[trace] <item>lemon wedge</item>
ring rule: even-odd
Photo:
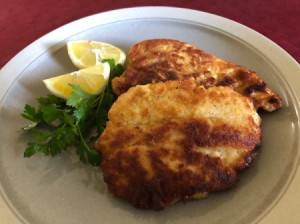
[[[122,50],[117,47],[107,43],[93,41],[83,40],[73,41],[67,42],[67,48],[69,56],[72,62],[76,67],[80,69],[89,67],[94,66],[102,62],[103,59],[114,59],[115,64],[124,64],[126,59],[126,54]]]
[[[65,99],[69,98],[73,89],[68,84],[73,84],[78,85],[84,90],[89,93],[96,95],[101,93],[104,89],[109,79],[110,67],[108,63],[101,63],[101,64],[69,73],[62,75],[43,80],[44,83],[49,91],[54,95],[61,98]]]

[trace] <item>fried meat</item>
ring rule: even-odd
[[[237,184],[240,172],[247,167],[255,156],[261,139],[260,118],[250,100],[228,87],[212,87],[207,89],[191,80],[185,81],[169,81],[162,83],[140,85],[131,88],[125,93],[120,96],[109,111],[109,120],[106,128],[97,141],[96,148],[103,156],[102,169],[104,179],[111,193],[117,197],[127,201],[137,208],[146,209],[160,210],[177,202],[206,196],[210,193],[224,191],[232,188]]]
[[[168,80],[195,80],[197,84],[205,87],[218,86],[228,86],[232,88],[236,91],[250,98],[253,102],[256,109],[262,109],[268,111],[273,111],[278,109],[282,106],[282,102],[280,96],[268,88],[265,82],[254,72],[243,67],[223,60],[205,52],[204,51],[189,44],[175,40],[163,39],[156,39],[152,40],[146,40],[132,46],[129,53],[129,64],[127,68],[121,76],[114,79],[112,83],[114,92],[119,95],[125,92],[132,86],[141,85],[151,83],[164,82]]]

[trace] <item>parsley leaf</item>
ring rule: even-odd
[[[24,112],[21,114],[24,118],[34,122],[36,122],[40,121],[40,118],[36,109],[33,107],[27,104],[26,104],[24,108]]]
[[[115,66],[114,59],[105,60],[111,66],[110,78],[104,91],[99,95],[92,95],[83,90],[80,86],[71,84],[70,85],[73,90],[72,94],[67,101],[50,94],[45,97],[37,98],[38,106],[36,107],[26,104],[23,112],[21,116],[26,119],[33,122],[21,130],[31,133],[34,140],[28,143],[24,153],[24,157],[30,157],[37,153],[54,156],[70,148],[75,148],[77,154],[82,162],[97,166],[101,165],[101,155],[93,148],[96,138],[102,133],[106,126],[107,118],[107,114],[110,108],[116,99],[111,86],[111,80],[115,77],[120,75],[124,70],[123,66],[119,64]]]

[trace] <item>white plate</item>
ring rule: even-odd
[[[297,211],[300,205],[300,199],[297,187],[300,183],[299,160],[299,113],[300,81],[298,76],[300,72],[299,64],[277,45],[251,29],[229,20],[213,15],[193,10],[165,7],[142,7],[106,12],[84,18],[64,26],[44,36],[27,47],[11,60],[0,72],[0,177],[1,182],[0,219],[1,223],[70,223],[74,224],[91,223],[140,223],[257,223],[296,223],[300,216]],[[172,38],[188,42],[222,58],[247,67],[258,72],[271,88],[283,96],[283,108],[275,113],[261,113],[263,134],[262,145],[258,156],[250,168],[241,174],[241,180],[236,188],[228,192],[212,195],[206,199],[185,204],[179,203],[161,212],[143,211],[134,209],[129,205],[114,198],[107,191],[102,179],[100,169],[92,168],[79,162],[76,156],[68,152],[53,158],[37,155],[29,159],[22,158],[29,137],[21,133],[20,128],[27,123],[20,115],[26,103],[35,104],[36,97],[46,95],[47,91],[40,80],[75,70],[68,58],[65,43],[70,40],[87,39],[112,43],[128,51],[129,46],[139,41],[151,38]]]

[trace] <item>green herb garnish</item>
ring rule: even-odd
[[[111,80],[122,73],[124,69],[121,64],[114,65],[114,60],[110,59],[104,61],[109,63],[111,68],[109,81],[104,91],[99,95],[92,95],[83,90],[79,85],[70,85],[74,91],[68,100],[64,100],[50,94],[46,97],[37,98],[38,104],[37,108],[26,104],[21,115],[26,119],[33,122],[21,130],[32,133],[34,140],[28,143],[24,153],[24,157],[30,157],[39,152],[49,155],[54,156],[70,148],[76,148],[76,152],[82,162],[97,166],[101,164],[101,156],[94,148],[95,139],[102,133],[106,126],[107,114],[111,106],[116,99],[111,87]]]

